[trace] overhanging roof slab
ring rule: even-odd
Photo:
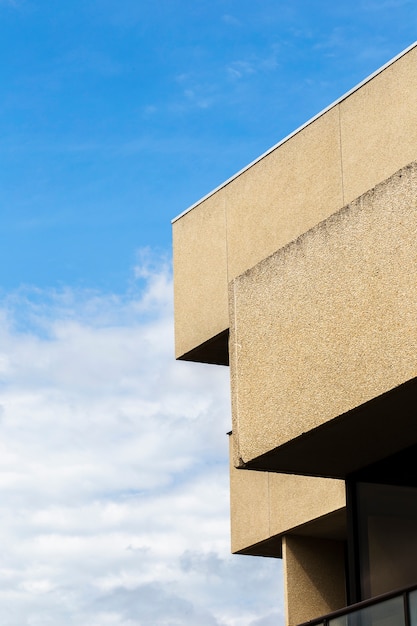
[[[232,281],[230,287],[231,332],[230,345],[235,466],[255,469],[335,477],[342,477],[358,468],[417,441],[415,423],[417,360],[417,164],[413,162],[291,243]]]
[[[417,443],[417,379],[414,379],[343,415],[245,464],[246,469],[344,479],[348,475]]]

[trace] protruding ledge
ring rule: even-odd
[[[228,344],[229,338],[229,330],[227,329],[214,337],[179,357],[179,360],[189,361],[229,366],[229,348]]]
[[[245,469],[344,479],[347,475],[396,453],[401,450],[417,443],[416,415],[417,397],[417,378],[415,378],[380,396],[273,450],[252,460],[244,465]]]

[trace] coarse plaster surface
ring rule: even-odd
[[[224,295],[227,285],[227,267],[225,208],[224,200],[212,196],[204,205],[200,205],[184,219],[177,222],[173,231],[174,298],[176,349],[177,358],[228,328],[228,310]]]
[[[417,376],[417,273],[417,164],[413,163],[403,169],[271,256],[232,281],[230,289],[230,307],[233,312],[230,339],[233,422],[235,437],[235,464],[242,464],[331,420],[345,412]]]
[[[284,580],[285,592],[286,620],[287,626],[293,626],[346,606],[345,581],[344,546],[342,542],[290,535],[286,535],[283,540]]]
[[[246,551],[250,548],[269,539],[279,537],[290,531],[296,532],[298,527],[304,527],[303,532],[308,534],[309,523],[345,508],[345,486],[344,481],[331,479],[236,469],[231,461],[230,468],[231,531],[232,552]],[[332,527],[330,523],[324,532],[332,533]],[[263,547],[259,546],[257,554],[262,554]],[[231,435],[230,446],[232,452],[232,437]],[[265,549],[270,550],[267,543]]]

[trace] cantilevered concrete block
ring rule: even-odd
[[[206,357],[206,352],[212,353],[211,348],[192,352],[197,348],[228,330],[229,322],[227,296],[227,262],[225,212],[224,198],[213,195],[184,216],[175,222],[173,230],[174,283],[176,352],[177,359],[187,354],[190,360],[210,361],[210,356]],[[211,361],[222,363],[222,356],[218,360],[216,354]],[[227,348],[220,353],[227,354]]]
[[[232,402],[236,465],[250,468],[326,476],[341,477],[417,441],[415,418],[417,362],[417,164],[411,164],[302,236],[232,281],[230,290]],[[388,394],[381,403],[381,394]]]

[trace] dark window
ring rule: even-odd
[[[348,507],[350,556],[349,560],[350,602],[356,602],[417,583],[417,448],[413,447],[366,468],[347,479],[347,503]]]

